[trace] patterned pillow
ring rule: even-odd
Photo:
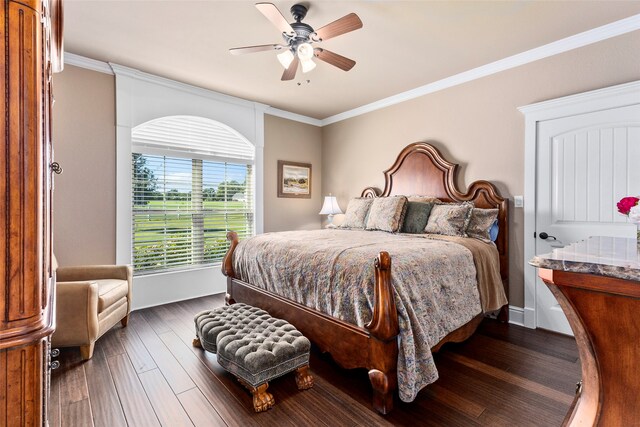
[[[366,230],[378,230],[392,232],[397,232],[402,224],[406,210],[407,200],[406,196],[393,196],[391,197],[382,197],[374,199],[367,219],[366,226]]]
[[[403,233],[410,233],[415,234],[424,233],[425,228],[431,211],[434,204],[432,203],[427,203],[408,201],[407,204],[407,208],[401,231]]]
[[[489,242],[491,241],[490,231],[497,218],[498,213],[498,209],[488,209],[472,208],[470,219],[465,233],[470,237],[477,238],[484,241]]]
[[[407,197],[409,202],[433,203],[440,202],[441,200],[434,196],[424,195],[413,195]]]
[[[354,198],[350,200],[346,210],[344,220],[340,226],[342,228],[364,229],[366,224],[366,218],[374,199],[370,198],[364,198]]]
[[[473,205],[469,203],[461,204],[436,204],[432,209],[425,229],[425,233],[437,234],[464,237],[466,236],[465,230],[467,227]]]

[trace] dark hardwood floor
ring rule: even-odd
[[[403,403],[396,398],[394,412],[383,417],[370,408],[371,391],[365,370],[342,370],[329,357],[314,350],[311,357],[311,368],[315,378],[314,388],[299,392],[292,374],[273,381],[268,389],[276,399],[275,407],[264,413],[254,414],[250,394],[216,363],[216,357],[190,345],[194,335],[193,315],[199,311],[224,304],[222,295],[216,295],[132,312],[128,328],[115,327],[97,342],[93,359],[82,364],[78,349],[62,349],[60,357],[61,366],[52,375],[49,414],[50,426],[180,426],[184,425],[207,426],[310,426],[411,425],[463,426],[472,425],[495,426],[559,426],[569,407],[581,372],[575,341],[571,338],[539,330],[531,330],[486,319],[476,334],[465,343],[446,345],[436,357],[441,379],[422,391],[413,403]]]

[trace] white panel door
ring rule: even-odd
[[[640,194],[640,104],[539,122],[537,145],[536,198],[536,254],[549,253],[555,248],[596,235],[635,237],[635,225],[628,223],[627,218],[617,212],[616,203],[621,197]],[[538,278],[536,284],[536,326],[571,335],[571,329],[559,305],[544,283]]]

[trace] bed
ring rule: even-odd
[[[392,236],[387,233],[366,231],[349,235],[348,239],[363,242],[360,246],[368,251],[374,250],[375,258],[371,264],[371,285],[364,291],[369,308],[367,321],[344,316],[348,321],[332,316],[332,309],[320,309],[306,301],[278,288],[277,283],[259,283],[261,279],[244,280],[248,275],[240,257],[243,246],[235,253],[239,244],[236,232],[228,233],[230,247],[223,261],[222,271],[227,277],[227,303],[244,302],[267,310],[271,315],[285,319],[294,325],[324,352],[328,352],[339,365],[345,368],[367,368],[373,391],[373,407],[383,414],[391,411],[400,376],[402,387],[406,382],[405,373],[407,361],[405,345],[408,339],[404,326],[407,315],[402,298],[406,292],[404,283],[393,279],[406,277],[404,270],[392,270],[392,258],[388,252],[398,254],[402,246],[404,253],[395,260],[401,266],[413,251],[426,250],[435,243],[420,236]],[[384,172],[385,186],[382,191],[372,187],[366,188],[361,196],[373,198],[400,195],[431,195],[448,202],[472,201],[477,208],[497,208],[499,230],[494,249],[497,253],[499,276],[504,293],[508,298],[508,237],[507,202],[499,194],[494,185],[486,181],[474,181],[464,193],[456,188],[456,165],[444,159],[433,145],[421,142],[409,145],[400,153],[392,167]],[[460,318],[464,323],[429,345],[431,354],[437,352],[444,343],[463,341],[473,334],[483,318],[483,310],[477,314],[473,311]],[[461,245],[447,241],[442,243],[442,252],[452,251],[447,258],[455,259],[465,252]],[[269,250],[270,262],[283,266],[281,262],[290,249],[279,252]],[[330,242],[337,241],[349,231],[328,231],[321,236]],[[280,233],[270,239],[289,240],[295,244],[296,234]],[[507,305],[500,307],[498,319],[508,321]],[[255,260],[252,264],[257,270],[266,266]],[[253,260],[262,259],[259,255],[251,254]],[[317,249],[322,256],[329,250]],[[264,236],[255,239],[266,241]],[[345,281],[345,287],[353,286]]]

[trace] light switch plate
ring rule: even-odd
[[[522,195],[517,195],[519,196],[514,196],[514,207],[519,208],[523,208],[524,204],[524,199]]]

